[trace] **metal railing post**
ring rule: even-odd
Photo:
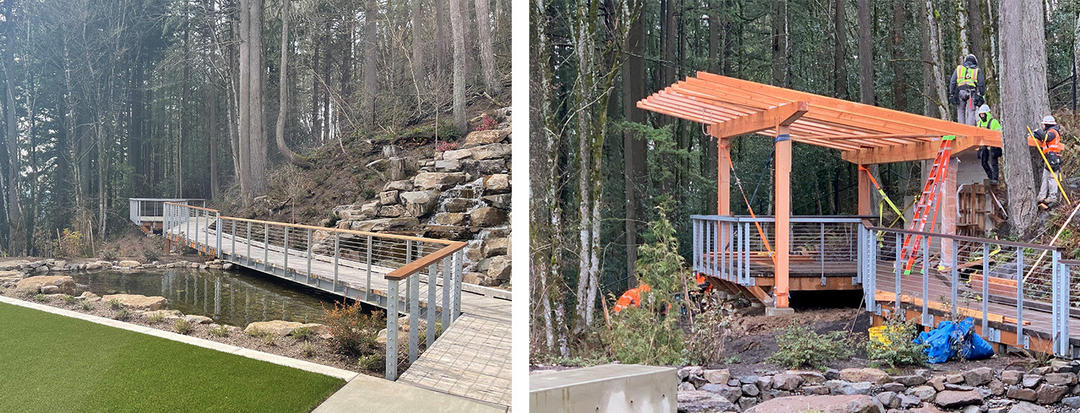
[[[427,291],[427,303],[426,308],[427,330],[426,343],[429,348],[434,343],[436,332],[435,323],[436,325],[436,295],[437,273],[438,266],[436,262],[428,266]]]
[[[455,320],[461,315],[461,289],[463,265],[463,251],[459,249],[454,255],[454,291],[453,289],[454,297],[453,301],[454,303],[454,310],[452,319]]]
[[[822,286],[826,286],[825,263],[825,224],[823,221],[820,225],[820,250],[819,250],[821,269],[821,277],[820,281]]]
[[[231,227],[231,239],[232,243],[231,248],[230,255],[235,262],[237,257],[236,242],[236,226],[237,222],[230,219]]]
[[[409,311],[409,359],[410,363],[416,360],[418,352],[419,338],[419,274],[412,274],[407,280]]]
[[[367,237],[366,264],[366,279],[365,288],[366,290],[365,295],[370,302],[372,295],[371,286],[372,264],[373,254],[372,250],[373,246],[373,238],[370,234]]]
[[[699,220],[691,218],[692,228],[692,268],[694,272],[703,273],[702,269],[699,264],[701,256],[699,243],[701,240],[699,236],[700,224]]]
[[[902,247],[901,243],[902,237],[900,233],[895,233],[895,259],[894,263],[895,279],[894,285],[895,291],[894,303],[895,307],[895,313],[903,319],[905,318],[901,311],[901,298],[902,286],[901,282],[902,266]]]
[[[1070,355],[1070,335],[1071,289],[1071,266],[1066,264],[1060,263],[1060,252],[1058,255],[1059,266],[1060,294],[1060,312],[1061,316],[1060,325],[1061,335],[1060,350],[1061,356],[1066,357]]]
[[[269,269],[268,252],[269,254],[269,225],[266,223],[264,223],[264,260],[263,262],[264,268]]]
[[[220,259],[222,256],[221,252],[222,240],[222,232],[223,230],[222,225],[222,221],[220,217],[220,211],[216,213],[215,228],[216,240],[215,257]]]
[[[284,235],[283,248],[283,252],[284,276],[289,276],[290,272],[288,261],[289,255],[289,227],[284,225],[283,230]],[[290,277],[295,278],[296,277]]]
[[[928,282],[929,270],[929,246],[930,242],[923,242],[922,271],[922,325],[933,325],[929,312],[928,306],[929,298],[929,286]]]
[[[959,280],[958,257],[959,241],[953,238],[952,242],[951,265],[950,273],[951,277],[951,295],[952,309],[951,314],[955,320],[958,312],[957,308],[959,305],[958,288]]]
[[[1027,340],[1023,333],[1023,306],[1024,296],[1023,292],[1024,276],[1023,269],[1024,253],[1022,247],[1017,247],[1016,266],[1017,294],[1017,310],[1016,346],[1027,348]]]
[[[312,232],[310,228],[306,229],[307,243],[307,261],[306,265],[307,275],[307,280],[309,284],[312,279]]]
[[[386,378],[393,381],[397,379],[398,343],[397,344],[398,332],[398,310],[397,306],[399,281],[387,279],[387,311],[386,315],[387,333],[386,353],[385,362],[385,370]]]
[[[450,305],[451,295],[450,291],[452,284],[452,280],[451,257],[442,258],[443,265],[442,288],[442,300],[441,315],[443,328],[444,330],[448,328],[450,323],[450,317],[452,310],[452,306]]]
[[[251,232],[251,223],[249,220],[246,224],[247,235],[246,238],[246,244],[247,252],[245,257],[247,262],[250,266],[252,262],[252,258],[251,249],[252,245]]]
[[[1062,318],[1061,312],[1062,308],[1060,304],[1061,300],[1061,286],[1059,262],[1059,252],[1053,249],[1051,264],[1051,289],[1052,293],[1051,320],[1051,338],[1054,355],[1060,355],[1060,343],[1064,337],[1061,336]]]
[[[340,233],[334,231],[334,248],[333,271],[333,281],[332,288],[335,292],[338,281],[339,269],[339,263],[340,241]]]
[[[988,306],[989,292],[989,244],[985,243],[983,244],[982,269],[982,291],[981,295],[982,299],[981,305],[982,315],[981,326],[983,335],[989,336]]]

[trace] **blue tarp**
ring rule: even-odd
[[[928,346],[924,351],[930,363],[943,363],[953,358],[959,353],[960,357],[969,360],[977,360],[991,357],[994,353],[990,345],[973,331],[973,319],[969,317],[959,323],[955,323],[951,321],[941,321],[937,327],[929,332],[921,332],[915,340],[915,344],[927,344]]]

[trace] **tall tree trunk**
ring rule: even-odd
[[[846,8],[847,0],[835,0],[833,18],[834,36],[834,85],[833,87],[835,96],[842,99],[847,99],[848,95],[847,50],[847,28],[846,24],[847,20]]]
[[[217,92],[211,87],[209,95],[205,101],[206,126],[206,132],[209,142],[209,174],[210,198],[216,200],[219,196],[219,191],[220,185],[219,181],[218,128],[217,110],[215,106],[217,103]]]
[[[288,65],[289,55],[288,40],[290,5],[290,0],[282,0],[281,9],[281,21],[282,19],[279,82],[279,109],[276,124],[276,131],[275,135],[276,145],[280,153],[291,163],[302,168],[306,168],[310,167],[310,163],[305,159],[290,149],[287,144],[284,136],[287,118],[288,96]]]
[[[627,130],[623,132],[625,199],[625,234],[627,283],[629,287],[636,287],[638,283],[635,267],[638,253],[637,224],[642,218],[642,183],[647,182],[645,159],[647,149],[645,140],[637,131]],[[644,85],[645,71],[645,9],[643,0],[630,2],[630,11],[639,11],[629,29],[626,48],[628,55],[622,72],[623,104],[624,117],[628,122],[642,123],[646,122],[646,113],[636,107],[636,102],[645,97]],[[710,20],[710,26],[714,26],[719,19],[714,14]],[[717,46],[714,42],[710,42],[710,51],[714,53]],[[711,56],[710,65],[716,66],[715,56]],[[710,37],[715,37],[713,28],[710,27]]]
[[[425,41],[422,29],[424,14],[424,1],[420,0],[414,0],[410,18],[411,18],[412,34],[412,45],[411,67],[413,80],[417,89],[421,91],[427,90],[427,85],[425,53],[428,42]],[[423,108],[423,92],[420,92],[420,96],[417,96],[418,106],[416,109],[419,113]]]
[[[931,83],[923,86],[929,88],[928,93],[932,104],[937,107],[937,112],[940,118],[946,120],[950,119],[949,109],[946,105],[948,103],[946,81],[942,70],[941,33],[937,20],[932,0],[926,0],[923,8],[923,17],[926,23],[927,34],[926,36],[927,44],[924,48],[926,55],[925,62]]]
[[[788,7],[788,0],[774,0],[774,14],[772,20],[772,80],[774,85],[782,87],[790,87],[790,37]]]
[[[243,203],[245,206],[250,205],[254,197],[251,167],[252,158],[251,125],[251,96],[250,89],[252,73],[251,62],[251,15],[252,2],[261,0],[239,0],[239,26],[237,31],[239,35],[238,54],[238,70],[239,74],[238,91],[238,127],[239,179]]]
[[[377,90],[377,60],[379,49],[377,34],[377,24],[379,12],[376,0],[368,0],[365,13],[364,34],[365,51],[364,56],[364,93],[363,97],[364,101],[361,110],[361,117],[364,127],[375,128],[375,101]]]
[[[1038,125],[1043,116],[1049,114],[1049,103],[1047,94],[1046,61],[1042,7],[1038,2],[1012,2],[1006,1],[1001,3],[1000,14],[1001,37],[1010,41],[1001,43],[1001,110],[1003,135],[1012,139],[1003,139],[1004,175],[1009,177],[1009,220],[1018,235],[1025,237],[1030,234],[1036,211],[1032,201],[1035,197],[1029,147],[1025,139],[1028,125]]]
[[[873,46],[872,41],[873,27],[873,23],[871,19],[871,7],[870,0],[858,0],[858,43],[860,90],[860,103],[873,105],[875,102],[873,63]]]
[[[262,100],[264,66],[262,62],[263,44],[262,38],[263,26],[263,0],[251,0],[250,37],[249,56],[250,80],[249,91],[251,95],[249,112],[251,123],[249,131],[251,156],[250,168],[251,180],[251,193],[253,197],[266,194],[267,188],[267,142],[263,112],[264,108]]]
[[[893,108],[902,111],[906,111],[908,103],[906,93],[911,88],[907,83],[906,71],[902,62],[905,58],[906,54],[903,48],[904,33],[907,25],[906,15],[905,2],[898,1],[893,3],[892,16],[892,21],[890,29],[890,34],[891,40],[889,45],[891,61],[890,65],[892,69],[894,78],[892,84]]]
[[[481,66],[485,87],[488,94],[494,96],[498,93],[501,87],[496,76],[495,62],[492,44],[491,28],[490,23],[491,19],[489,11],[488,0],[475,0],[476,20]]]
[[[453,47],[453,112],[454,124],[460,134],[464,135],[468,130],[467,118],[465,111],[465,80],[466,75],[465,70],[466,50],[464,34],[464,17],[462,13],[462,3],[466,0],[449,0]]]
[[[968,11],[966,5],[966,0],[956,0],[955,6],[957,19],[956,24],[957,40],[956,44],[959,48],[958,56],[963,57],[970,53],[971,49],[969,41],[969,35],[968,31],[969,21]]]
[[[5,131],[5,164],[1,166],[5,168],[6,195],[8,231],[8,254],[13,255],[23,255],[26,250],[26,245],[23,225],[22,208],[19,195],[19,176],[20,166],[18,146],[18,130],[16,120],[16,103],[14,97],[14,84],[12,70],[14,66],[13,51],[13,33],[11,20],[12,16],[10,4],[6,14],[8,28],[6,32],[7,42],[1,61],[5,85],[4,105]]]

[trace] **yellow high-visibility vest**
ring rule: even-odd
[[[978,73],[978,68],[969,68],[963,65],[958,65],[956,69],[956,81],[958,87],[975,87],[977,83]]]

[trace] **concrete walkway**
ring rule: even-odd
[[[463,398],[366,375],[357,375],[312,412],[317,413],[360,412],[394,412],[435,411],[447,413],[505,413],[509,409],[494,407]]]

